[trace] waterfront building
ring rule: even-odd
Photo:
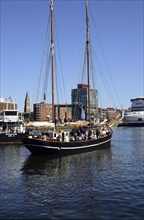
[[[8,97],[10,98],[6,98],[4,101],[4,98],[0,98],[0,111],[9,110],[17,110],[17,104],[13,101],[12,97]]]
[[[47,104],[43,102],[39,103],[37,103],[33,105],[33,110],[34,108],[33,115],[33,120],[36,121],[52,121],[52,106],[51,104]],[[81,108],[77,105],[65,104],[56,104],[55,107],[55,115],[56,121],[58,120],[62,122],[67,121],[74,121],[72,116],[73,110],[73,109],[77,108],[80,112]],[[92,117],[96,117],[100,121],[102,121],[107,118],[108,119],[114,119],[120,115],[121,114],[121,110],[120,109],[110,108],[91,108],[91,111]]]
[[[76,89],[72,89],[71,92],[71,103],[73,107],[72,110],[72,117],[73,121],[79,120],[84,119],[82,120],[87,120],[89,118],[88,115],[88,85],[86,84],[78,84]],[[98,90],[94,89],[90,89],[90,114],[95,116],[97,115],[98,101]],[[82,112],[83,110],[85,114],[82,117]]]
[[[33,111],[34,121],[47,121],[47,114],[46,103],[42,102],[43,103],[35,103],[33,106]]]
[[[52,119],[52,106],[51,104],[47,104],[44,102],[40,102],[42,103],[35,103],[33,106],[34,110],[33,114],[34,116],[34,120],[37,121],[51,121]],[[55,118],[58,120],[64,121],[71,120],[71,111],[72,107],[71,105],[61,104],[56,104],[54,108],[55,108]]]

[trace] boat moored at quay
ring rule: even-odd
[[[127,126],[144,126],[144,97],[138,97],[136,98],[132,98],[131,101],[131,106],[129,111],[125,111],[124,114],[124,125]]]
[[[8,144],[18,145],[22,144],[22,143],[21,139],[25,137],[25,133],[21,132],[23,133],[19,132],[19,133],[10,132],[0,132],[0,145],[10,145]]]
[[[23,120],[22,119],[20,114],[19,116],[19,111],[16,109],[10,109],[6,108],[5,110],[0,111],[0,145],[15,144],[22,144],[21,138],[25,137],[25,128],[23,124]]]

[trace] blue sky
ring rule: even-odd
[[[144,57],[143,55],[144,47],[143,43],[144,39],[143,33],[144,26],[143,22],[144,18],[144,2],[141,0],[89,0],[89,13],[90,35],[93,49],[95,49],[94,55],[96,62],[100,66],[95,68],[95,76],[94,80],[99,93],[99,107],[129,108],[131,98],[144,95],[144,70],[143,63]],[[38,84],[38,80],[41,68],[45,37],[49,13],[49,0],[21,0],[17,1],[13,0],[0,0],[1,11],[0,24],[1,29],[0,48],[0,97],[6,98],[12,96],[17,104],[20,111],[23,111],[26,92],[28,91],[31,103],[31,109],[34,102],[35,104]],[[82,60],[81,55],[85,41],[85,0],[54,0],[55,27],[56,29],[55,46],[57,48],[54,53],[60,54],[60,61],[57,67],[63,70],[62,71],[66,96],[64,99],[67,103],[71,103],[71,89],[76,88],[78,83],[81,83],[78,78],[81,67]]]

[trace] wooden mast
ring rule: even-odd
[[[50,6],[51,20],[51,66],[52,82],[52,120],[54,123],[55,118],[54,105],[54,20],[53,5],[53,0],[51,0]]]
[[[88,90],[88,118],[87,118],[90,122],[90,46],[89,31],[89,24],[88,9],[88,0],[86,0],[86,42],[87,58],[87,74]]]

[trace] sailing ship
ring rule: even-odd
[[[112,129],[106,124],[99,127],[98,126],[94,128],[90,126],[90,44],[89,29],[88,4],[88,0],[86,0],[86,40],[87,62],[87,71],[88,87],[87,85],[88,95],[87,99],[88,101],[88,119],[89,123],[88,126],[80,126],[76,129],[65,129],[59,130],[53,129],[46,131],[46,130],[38,134],[31,133],[26,137],[22,139],[24,145],[32,154],[62,155],[66,155],[84,152],[110,147],[112,136]],[[54,110],[54,9],[53,0],[51,0],[50,3],[51,27],[51,57],[52,91],[52,116],[53,122],[55,121]]]

